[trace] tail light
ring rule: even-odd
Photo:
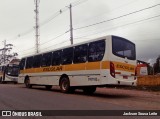
[[[115,68],[113,63],[111,61],[110,64],[110,72],[111,76],[115,78]]]

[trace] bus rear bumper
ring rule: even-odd
[[[112,78],[114,77],[110,78],[108,84],[119,85],[133,86],[136,86],[137,84],[137,79],[133,80],[122,79]]]

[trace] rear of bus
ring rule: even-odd
[[[111,36],[110,41],[111,42],[109,55],[109,59],[110,63],[109,62],[110,67],[109,72],[110,72],[109,79],[109,84],[122,85],[136,85],[135,69],[136,67],[136,55],[135,44],[128,40],[124,38],[115,36]]]

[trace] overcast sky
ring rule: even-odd
[[[42,52],[63,46],[70,45],[70,33],[68,32],[69,28],[69,11],[68,6],[71,2],[73,5],[72,11],[73,13],[73,28],[78,30],[74,30],[74,43],[80,42],[106,35],[117,35],[128,39],[132,41],[136,44],[137,58],[142,60],[152,62],[160,53],[160,0],[40,0],[39,7],[40,36],[40,52]],[[34,29],[35,23],[35,13],[34,11],[35,7],[34,0],[0,0],[0,48],[3,48],[4,40],[7,40],[7,43],[10,43],[14,45],[14,51],[18,53],[20,58],[26,55],[30,54],[35,53],[35,33]],[[77,29],[82,27],[108,20],[115,19],[110,21],[95,25],[90,27],[86,27],[81,29]],[[60,15],[60,8],[62,12]]]

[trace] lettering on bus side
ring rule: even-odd
[[[62,71],[62,66],[58,66],[56,67],[51,67],[43,68],[43,72],[58,71]]]
[[[133,67],[125,66],[126,65],[117,64],[116,67],[122,69],[127,70],[134,71],[134,68]]]

